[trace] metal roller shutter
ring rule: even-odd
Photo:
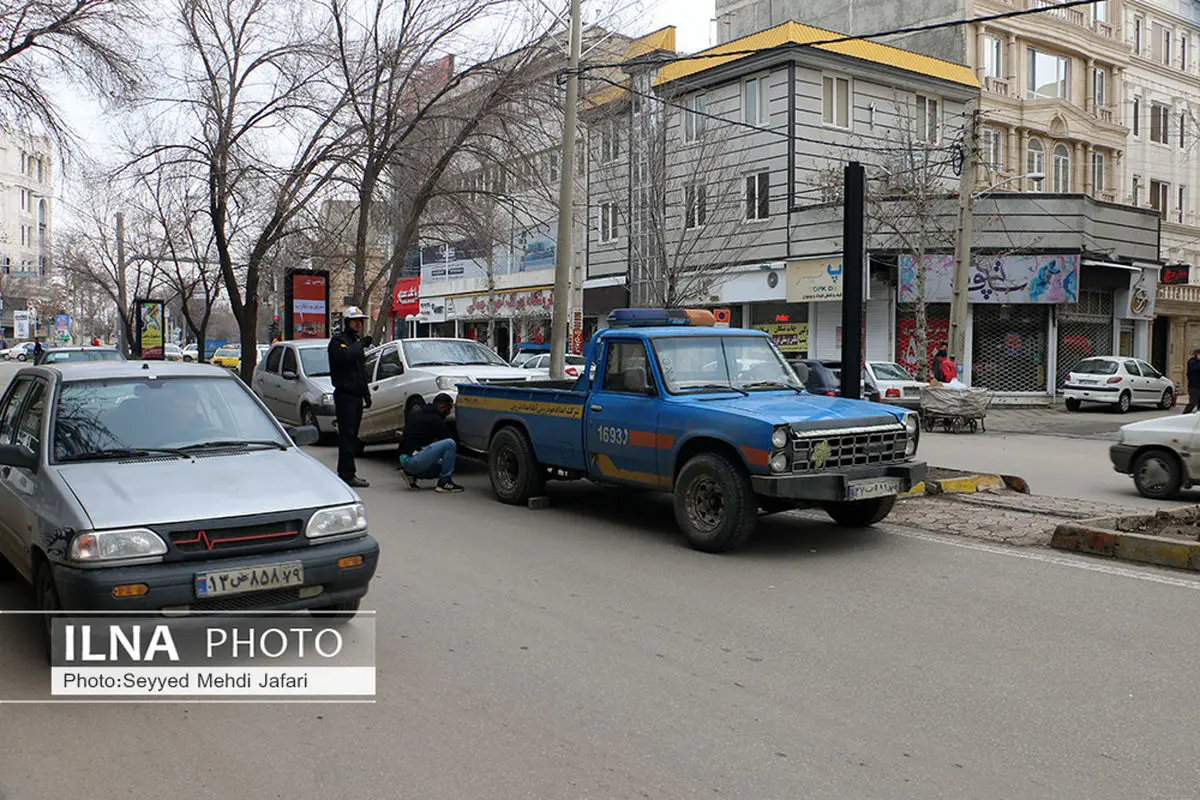
[[[1082,289],[1079,293],[1079,301],[1074,304],[1065,304],[1058,307],[1057,368],[1057,387],[1062,387],[1070,370],[1083,358],[1100,355],[1112,355],[1114,295],[1112,289]]]

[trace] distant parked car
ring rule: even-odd
[[[198,360],[198,345],[194,343],[183,346],[181,353],[183,362],[191,363]]]
[[[228,368],[226,369],[236,370],[240,364],[241,350],[240,346],[236,345],[227,345],[221,347],[216,350],[210,360],[213,365]]]
[[[542,343],[523,342],[516,345],[515,352],[510,363],[515,367],[524,367],[527,362],[536,358],[541,355],[550,353],[550,345]]]
[[[867,362],[864,366],[872,382],[881,395],[882,402],[913,409],[919,409],[921,393],[926,385],[916,379],[897,362]]]
[[[272,413],[283,423],[316,427],[322,435],[336,433],[336,413],[334,407],[328,355],[329,339],[278,342],[270,348],[266,356],[258,361],[252,380],[252,388]]]
[[[1063,387],[1065,406],[1070,411],[1078,411],[1083,402],[1103,403],[1114,406],[1119,413],[1128,412],[1133,405],[1154,406],[1167,410],[1175,404],[1175,384],[1147,363],[1138,359],[1116,356],[1098,356],[1084,359],[1071,370]]]
[[[534,357],[527,359],[519,366],[523,369],[529,370],[534,374],[536,379],[547,378],[550,373],[550,363],[551,355],[547,353],[533,355]],[[565,358],[565,375],[569,378],[577,378],[587,363],[585,357],[568,354]]]
[[[789,362],[809,393],[834,397],[842,396],[841,375],[841,363],[837,361],[824,361],[809,359],[797,359]],[[880,392],[864,369],[862,380],[862,399],[871,402],[881,402]]]
[[[168,361],[183,361],[183,356],[182,349],[176,344],[168,343],[164,345],[164,359]]]
[[[23,362],[32,360],[33,356],[34,346],[34,342],[22,342],[7,349],[0,352],[0,358],[7,360],[15,360]]]

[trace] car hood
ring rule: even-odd
[[[530,370],[508,366],[464,365],[413,367],[417,370],[439,377],[444,376],[460,377],[464,376],[469,377],[472,381],[500,379],[526,379],[530,377]]]
[[[307,379],[311,384],[326,393],[333,393],[333,387],[331,378],[327,376],[320,376],[318,377],[311,377]]]
[[[1120,429],[1121,439],[1151,440],[1155,437],[1170,437],[1190,434],[1200,426],[1200,415],[1180,414],[1176,414],[1158,418],[1150,419],[1124,425]]]
[[[876,403],[837,397],[775,392],[752,393],[749,397],[722,395],[705,395],[689,398],[687,402],[700,405],[714,411],[722,411],[775,424],[790,424],[795,430],[816,429],[823,427],[843,427],[852,422],[867,425],[889,424],[898,421],[906,412]]]
[[[202,457],[197,459],[157,460],[145,462],[98,462],[62,465],[55,468],[80,503],[95,529],[184,522],[190,520],[263,514],[355,502],[358,496],[323,465],[294,447],[286,451],[274,450]]]

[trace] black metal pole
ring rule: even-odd
[[[866,179],[864,167],[858,162],[850,162],[845,169],[843,247],[842,349],[841,391],[845,398],[862,399],[861,385],[863,335],[863,314],[865,249],[864,234]]]

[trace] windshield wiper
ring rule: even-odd
[[[789,389],[793,390],[798,394],[803,394],[803,390],[795,385],[777,381],[764,380],[762,381],[756,381],[748,383],[742,385],[742,388],[749,390],[764,388],[770,388]]]
[[[242,440],[233,439],[229,440],[218,440],[188,445],[180,448],[185,454],[199,450],[214,449],[257,447],[269,447],[281,450],[288,449],[286,445],[274,440]]]
[[[740,387],[724,384],[705,384],[692,386],[681,387],[679,392],[708,391],[714,390],[740,393],[744,396],[749,396],[749,392]]]
[[[496,364],[495,362],[487,361],[469,361],[465,362],[462,362],[462,365],[474,365],[497,366],[509,366],[506,364]]]
[[[180,449],[166,448],[110,448],[65,456],[59,459],[60,462],[75,462],[143,458],[166,455],[181,458],[190,458],[189,454]]]
[[[436,361],[429,361],[425,362],[417,362],[412,364],[413,367],[442,366],[460,366],[460,362]]]

